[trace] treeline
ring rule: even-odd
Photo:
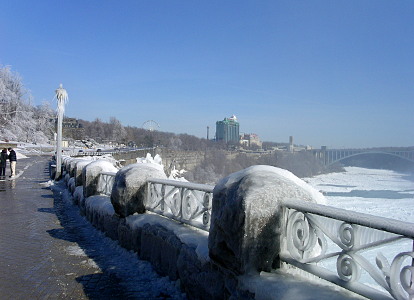
[[[3,67],[0,66],[0,140],[27,141],[27,142],[44,143],[48,142],[51,137],[53,137],[54,125],[51,121],[54,117],[55,113],[47,103],[37,106],[31,105],[31,95],[23,86],[21,78],[17,73],[13,73],[9,66]]]
[[[91,122],[83,120],[79,120],[83,126],[84,134],[83,138],[87,139],[88,138],[93,139],[99,143],[104,143],[108,141],[126,145],[134,145],[138,147],[165,147],[176,150],[190,151],[198,151],[210,148],[221,149],[226,149],[227,145],[191,135],[185,134],[180,134],[158,131],[152,131],[141,128],[130,126],[123,126],[120,121],[113,117],[112,116],[108,122],[104,122],[98,118]],[[69,132],[65,137],[68,138],[76,138],[75,133],[72,137]]]

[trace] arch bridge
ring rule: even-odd
[[[322,149],[312,150],[315,157],[322,161],[324,165],[328,166],[350,157],[356,156],[364,154],[382,154],[389,155],[403,159],[414,163],[414,148],[398,148],[398,150],[394,149],[386,148],[362,149],[328,149],[325,147],[320,148]]]

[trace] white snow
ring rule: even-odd
[[[54,185],[54,180],[49,180],[49,181],[41,183],[38,184],[41,185],[43,187],[50,187]]]
[[[319,192],[311,186],[304,181],[300,179],[292,173],[284,169],[274,167],[265,165],[258,165],[256,166],[250,167],[240,171],[232,174],[228,179],[224,180],[220,180],[216,186],[215,189],[219,190],[223,188],[223,186],[228,187],[242,178],[247,176],[253,173],[267,173],[272,174],[276,178],[282,182],[286,182],[292,183],[309,195],[309,197],[317,203],[321,204],[325,204],[326,200],[324,196]],[[247,189],[253,187],[259,188],[257,190],[249,190],[250,194],[264,195],[262,188],[263,184],[263,177],[258,177],[259,182],[250,182],[245,184],[244,188]],[[282,198],[285,193],[285,187],[282,183],[282,185],[274,187],[272,191],[272,195],[268,195],[275,197],[281,195]],[[267,184],[271,185],[271,181]]]
[[[88,166],[88,172],[93,166],[94,168],[94,170],[100,170],[100,172],[117,172],[118,170],[118,168],[116,168],[111,160],[104,159],[100,159],[90,163]],[[95,175],[97,174],[93,174],[91,175]]]
[[[150,164],[157,167],[159,170],[164,171],[164,168],[162,163],[162,159],[160,155],[156,154],[154,158],[153,159],[152,155],[149,153],[148,152],[145,158],[136,158],[137,163]]]
[[[14,149],[16,153],[17,160],[23,159],[27,158],[27,156],[21,153],[19,149],[17,148],[18,149]]]
[[[322,191],[327,200],[327,205],[345,209],[399,220],[414,223],[414,175],[388,170],[370,169],[355,167],[345,167],[346,172],[326,174],[304,179],[307,182],[316,189]]]
[[[116,173],[118,170],[118,168],[114,166],[113,162],[109,161],[105,159],[100,159],[102,160],[97,160],[89,163],[86,168],[86,182],[82,183],[85,185],[90,183],[88,182],[90,178],[95,178],[101,173]]]
[[[184,182],[188,182],[189,181],[184,178],[184,173],[188,172],[187,171],[183,169],[179,170],[176,169],[175,166],[174,166],[170,173],[169,177],[168,178],[172,180],[175,180]]]

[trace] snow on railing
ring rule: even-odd
[[[112,172],[101,172],[99,175],[97,191],[99,192],[97,193],[103,194],[109,196],[111,195],[112,189],[114,182],[116,173]]]
[[[172,180],[156,179],[148,179],[147,192],[147,197],[145,203],[146,209],[154,212],[193,226],[203,230],[208,231],[210,224],[211,210],[212,194],[214,186]]]
[[[291,200],[283,202],[283,211],[280,259],[286,264],[282,267],[289,269],[291,265],[366,297],[374,299],[413,299],[414,293],[414,252],[413,248],[414,232],[414,224],[355,212],[302,201]]]

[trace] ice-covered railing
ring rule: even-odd
[[[414,230],[414,224],[311,203],[293,200],[284,200],[283,205],[283,211],[280,259],[287,264],[287,269],[289,264],[371,299],[413,299],[414,293],[414,254],[413,250]]]
[[[181,222],[191,225],[200,229],[208,231],[210,223],[212,194],[214,186],[162,179],[155,179],[153,178],[148,180],[146,198],[144,202],[145,208],[150,211],[160,214]],[[116,173],[110,172],[100,172],[98,182],[98,193],[110,196],[114,182]]]
[[[211,209],[212,194],[214,186],[162,179],[149,179],[147,185],[147,196],[144,204],[146,209],[154,212],[193,226],[208,231],[210,225]]]
[[[101,172],[99,175],[97,191],[99,192],[97,193],[103,194],[109,196],[111,195],[112,188],[114,183],[116,173],[112,172]]]

